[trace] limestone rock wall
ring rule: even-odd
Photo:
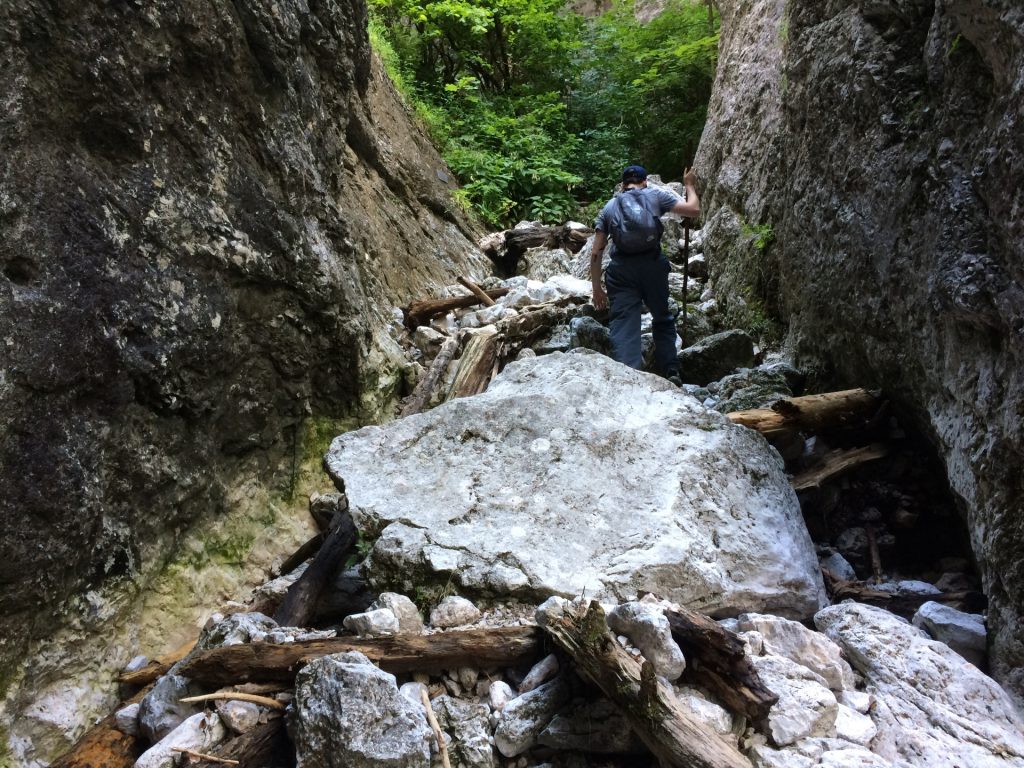
[[[988,620],[994,632],[994,673],[1018,693],[1024,692],[1024,640],[1018,631],[1024,607],[1024,559],[1021,546],[1024,449],[1024,104],[1024,8],[1010,0],[876,0],[856,3],[810,0],[722,0],[721,66],[696,166],[705,188],[706,251],[720,296],[730,310],[775,312],[789,322],[789,341],[798,360],[835,385],[879,386],[921,425],[945,463],[950,486],[961,502],[990,602]]]
[[[363,0],[308,2],[304,0],[157,0],[147,3],[9,0],[0,7],[0,435],[0,670],[0,692],[30,640],[52,633],[70,596],[151,570],[177,535],[198,517],[216,515],[239,477],[273,474],[291,460],[304,420],[322,417],[373,417],[401,382],[397,363],[389,362],[388,308],[482,264],[471,225],[452,207],[449,174],[425,137],[414,127],[369,50]]]

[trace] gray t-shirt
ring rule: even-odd
[[[622,214],[617,202],[618,195],[611,199],[604,207],[596,219],[594,228],[605,233],[609,238],[609,256],[615,256],[615,247],[610,238],[611,231],[622,224]],[[657,210],[660,217],[672,209],[680,199],[677,195],[665,188],[659,187],[647,187],[638,191],[647,198],[647,205],[653,210]]]

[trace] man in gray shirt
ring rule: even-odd
[[[656,363],[661,374],[679,384],[675,344],[676,334],[675,319],[668,306],[668,284],[669,264],[660,247],[660,228],[649,249],[638,252],[626,253],[611,243],[611,261],[604,275],[607,293],[602,285],[601,267],[604,250],[623,225],[623,207],[618,197],[614,197],[603,208],[595,223],[596,232],[590,262],[594,306],[599,310],[610,307],[609,323],[614,359],[637,370],[642,367],[641,318],[644,304],[651,313]],[[646,170],[640,166],[630,165],[623,171],[621,196],[630,195],[657,218],[669,211],[687,217],[698,217],[701,205],[695,189],[695,176],[691,168],[685,170],[684,177],[687,199],[683,200],[666,189],[648,187]]]

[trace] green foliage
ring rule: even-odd
[[[575,215],[579,204],[606,198],[626,163],[641,162],[653,172],[677,178],[693,156],[702,130],[716,62],[717,24],[705,5],[694,0],[670,0],[659,16],[645,25],[636,20],[632,0],[614,0],[613,8],[599,19],[587,20],[566,8],[562,0],[371,0],[371,39],[407,101],[413,104],[463,185],[458,198],[492,225],[506,225],[520,219],[537,219],[554,224]]]
[[[750,239],[755,250],[760,252],[765,250],[774,242],[775,236],[771,224],[757,225],[742,224],[742,231],[743,236]]]

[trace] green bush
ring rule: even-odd
[[[492,225],[503,226],[524,218],[556,223],[579,215],[578,207],[607,198],[625,164],[638,161],[654,172],[675,179],[692,159],[703,126],[715,65],[717,24],[702,1],[670,0],[658,17],[644,25],[635,20],[633,0],[614,0],[613,8],[600,18],[587,20],[563,6],[563,0],[372,0],[371,39],[406,99],[412,103],[463,186],[458,197]]]

